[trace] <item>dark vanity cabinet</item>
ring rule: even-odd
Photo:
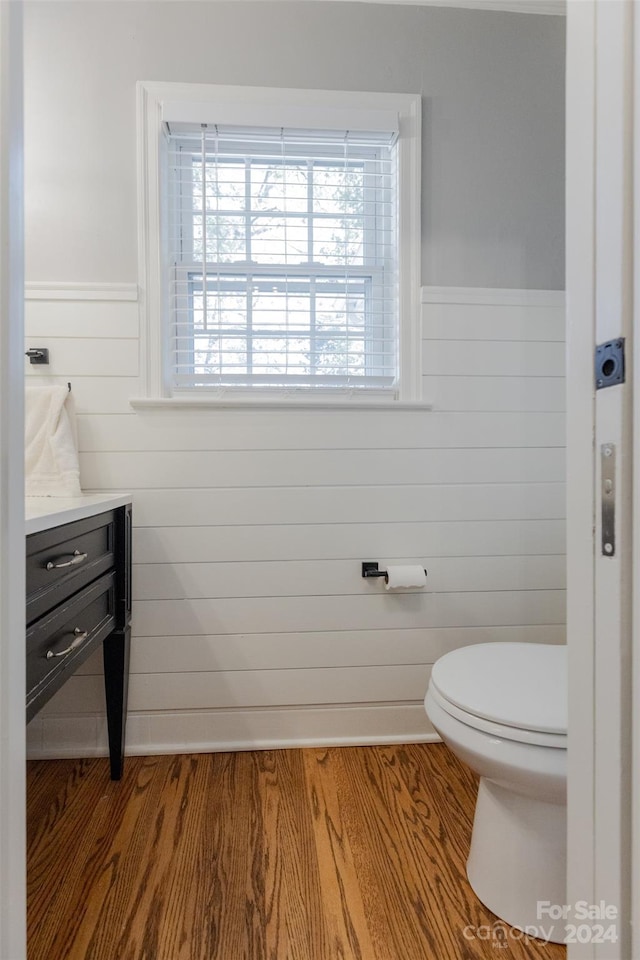
[[[131,625],[131,540],[132,518],[131,504],[126,504],[67,523],[61,523],[28,535],[26,542],[26,672],[27,680],[26,713],[29,722],[98,646],[102,645],[103,655],[111,779],[120,779],[122,773],[126,716]]]

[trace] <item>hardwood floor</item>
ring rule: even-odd
[[[108,760],[42,761],[28,764],[28,960],[477,960],[481,958],[561,960],[565,948],[528,939],[505,926],[477,901],[466,880],[465,868],[475,800],[474,779],[442,744],[341,748],[128,758],[122,782],[109,781]]]

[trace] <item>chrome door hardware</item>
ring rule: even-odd
[[[602,538],[602,555],[610,558],[615,555],[615,490],[616,450],[615,445],[609,443],[601,445],[601,516]]]
[[[625,338],[618,338],[596,346],[595,356],[595,379],[596,389],[600,389],[625,382]]]

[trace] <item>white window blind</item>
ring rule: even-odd
[[[168,240],[165,265],[166,290],[169,302],[169,364],[173,392],[204,388],[296,389],[310,391],[360,390],[394,392],[398,382],[397,187],[395,132],[377,133],[168,123],[164,126],[168,142]]]

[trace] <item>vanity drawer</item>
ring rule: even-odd
[[[114,567],[115,517],[113,510],[102,514],[34,534],[27,538],[26,578],[27,598],[26,608],[27,624],[31,623],[88,583]]]
[[[27,630],[26,638],[27,654],[27,721],[32,717],[100,643],[113,631],[115,624],[115,573],[111,572],[88,586],[79,593],[33,623]]]

